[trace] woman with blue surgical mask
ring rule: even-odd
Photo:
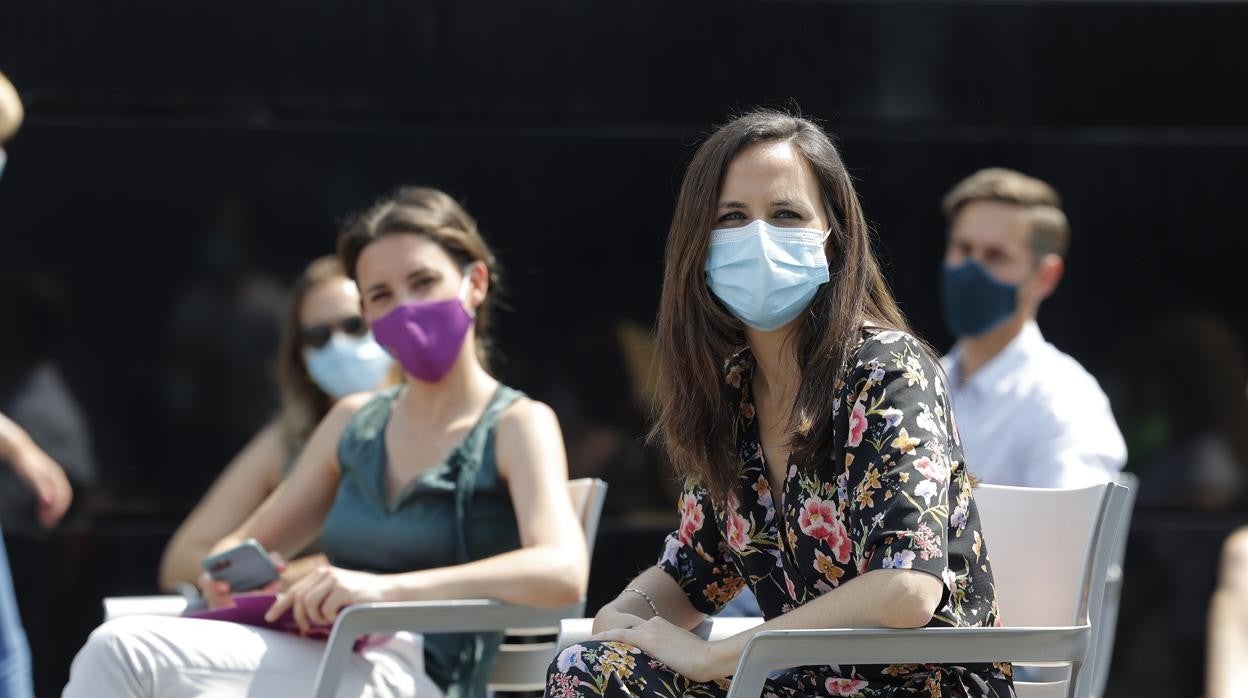
[[[245,521],[288,474],[290,468],[311,432],[338,399],[354,393],[370,391],[393,382],[393,359],[376,343],[361,315],[359,291],[335,255],[314,260],[295,282],[287,311],[279,356],[278,377],[283,406],[277,418],[257,434],[234,459],[171,539],[165,550],[160,569],[160,585],[168,590],[194,584],[203,572],[201,562],[216,542]],[[286,566],[286,580],[292,580],[324,559],[318,555],[300,557]]]
[[[910,334],[871,250],[869,230],[847,170],[830,138],[810,120],[762,109],[739,117],[716,130],[698,149],[685,175],[669,233],[657,331],[656,421],[652,433],[686,486],[678,504],[681,518],[654,565],[635,579],[594,617],[594,639],[564,649],[550,667],[546,696],[724,696],[747,641],[758,631],[818,628],[992,626],[998,617],[992,575],[939,364],[927,346]],[[806,666],[771,672],[763,695],[1012,697],[1009,663],[960,665]],[[748,587],[756,597],[766,622],[732,637],[709,643],[689,631],[708,615],[717,613]]]

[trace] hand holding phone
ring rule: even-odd
[[[259,589],[278,580],[280,571],[274,561],[261,545],[255,539],[247,539],[237,546],[221,553],[203,559],[203,567],[213,581],[227,583],[230,592],[241,592]]]

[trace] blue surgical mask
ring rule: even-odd
[[[820,286],[829,281],[829,270],[824,248],[825,231],[773,226],[760,219],[741,227],[712,230],[705,268],[710,289],[736,318],[756,330],[771,331],[786,325],[802,313],[809,304]]]
[[[958,338],[979,336],[998,326],[1013,314],[1017,308],[1019,287],[997,281],[976,261],[969,259],[956,267],[944,263],[942,270],[942,292],[947,328]]]
[[[325,346],[318,349],[305,348],[304,353],[307,369],[314,382],[326,393],[335,399],[354,393],[376,389],[392,366],[393,359],[373,338],[371,333],[360,337],[354,337],[336,331]]]

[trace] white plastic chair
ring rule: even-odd
[[[1123,567],[1134,503],[1138,485],[1137,478],[1130,473],[1123,472],[1118,475],[1117,484],[1126,489],[1125,501],[1115,526],[1115,537],[1110,565],[1105,581],[1105,591],[1099,607],[1090,607],[1089,617],[1095,620],[1092,630],[1092,655],[1088,664],[1084,669],[1086,679],[1079,682],[1079,698],[1099,698],[1104,695],[1110,672],[1123,579]]]
[[[751,637],[740,660],[729,691],[728,698],[758,697],[770,671],[806,665],[916,663],[976,663],[1008,660],[1069,669],[1069,675],[1041,683],[1016,682],[1017,695],[1021,698],[1074,695],[1081,667],[1091,656],[1092,641],[1089,608],[1100,607],[1106,584],[1089,580],[1106,580],[1119,521],[1128,498],[1127,489],[1113,483],[1069,490],[981,486],[974,493],[992,565],[1001,615],[1007,628],[831,629],[764,631]],[[591,619],[576,619],[562,623],[559,648],[587,639],[590,633]],[[712,619],[698,632],[705,637],[726,637],[717,627],[724,620]]]
[[[555,636],[562,619],[579,617],[584,614],[584,599],[570,606],[557,609],[544,609],[515,605],[487,599],[360,604],[349,607],[339,614],[327,643],[317,674],[315,697],[330,698],[335,696],[347,661],[351,657],[355,641],[362,635],[406,631],[429,634],[443,632],[506,632],[506,638]],[[554,641],[513,643],[503,640],[490,677],[490,687],[496,691],[539,691],[544,688],[546,669],[555,652]],[[590,556],[592,556],[597,529],[608,485],[600,479],[585,478],[569,481],[569,492],[581,522]]]

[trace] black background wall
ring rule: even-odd
[[[562,373],[592,373],[603,358],[567,337],[603,330],[624,319],[649,325],[658,298],[662,243],[676,188],[693,144],[712,124],[755,104],[799,107],[840,137],[899,300],[918,329],[938,346],[947,346],[935,286],[945,230],[937,202],[948,186],[980,166],[1005,165],[1042,177],[1061,190],[1074,230],[1068,277],[1041,314],[1044,333],[1100,377],[1133,445],[1138,371],[1152,361],[1155,320],[1176,313],[1201,312],[1228,326],[1241,343],[1247,331],[1241,277],[1248,203],[1248,63],[1243,54],[1248,5],[1232,3],[694,1],[265,3],[5,1],[0,7],[0,61],[30,110],[0,185],[0,269],[38,269],[63,283],[68,300],[59,359],[91,421],[102,471],[99,489],[53,546],[22,548],[40,564],[14,559],[21,592],[57,575],[81,608],[94,608],[100,594],[149,591],[162,538],[275,404],[266,370],[208,380],[187,357],[227,339],[246,319],[212,325],[212,289],[228,285],[262,306],[268,282],[287,282],[310,257],[330,251],[337,218],[400,183],[427,183],[454,193],[476,216],[505,263],[510,311],[500,321],[501,376],[545,400]],[[81,637],[62,634],[41,651],[42,690],[51,693]],[[1199,619],[1188,619],[1194,639],[1157,681],[1191,682],[1199,673]],[[1182,562],[1212,573],[1217,540],[1235,521],[1224,517],[1197,526],[1212,543],[1207,558]],[[590,392],[580,398],[593,411],[620,395]],[[65,550],[86,539],[104,541],[95,556]],[[214,353],[218,370],[243,343]],[[1188,590],[1199,614],[1205,590]]]

